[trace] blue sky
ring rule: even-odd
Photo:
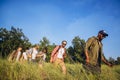
[[[107,58],[112,57],[116,59],[120,54],[119,52],[120,48],[120,36],[119,38],[120,32],[120,1],[118,0],[0,0],[0,27],[4,27],[5,28],[10,29],[11,26],[17,27],[23,29],[23,31],[28,38],[29,38],[30,42],[34,44],[39,43],[40,39],[45,36],[49,39],[51,43],[60,44],[62,40],[66,40],[68,41],[68,45],[67,47],[71,45],[71,43],[72,39],[76,36],[80,36],[80,38],[87,40],[89,37],[97,35],[98,31],[103,29],[106,30],[109,35],[106,39],[103,40],[104,49],[104,53]]]

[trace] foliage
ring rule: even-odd
[[[47,47],[50,43],[50,41],[45,37],[43,37],[41,41],[40,39],[40,47],[42,48]]]
[[[24,62],[19,62],[11,63],[5,60],[1,60],[0,58],[0,80],[94,80],[98,79],[107,80],[120,80],[120,61],[120,57],[117,57],[117,60],[115,60],[111,57],[109,58],[109,62],[111,62],[113,64],[117,64],[119,65],[112,67],[114,68],[110,68],[104,65],[102,65],[102,73],[100,76],[100,78],[96,77],[96,75],[90,74],[92,73],[88,74],[87,73],[84,69],[80,63],[84,63],[85,59],[84,52],[85,40],[80,38],[81,37],[77,36],[72,40],[72,46],[70,46],[67,50],[67,57],[65,60],[65,62],[67,62],[66,66],[67,68],[67,75],[63,75],[60,68],[55,68],[54,65],[53,65],[49,63],[45,63],[44,62],[43,67],[39,67],[39,65],[35,63],[36,64]],[[22,31],[22,29],[11,27],[11,30],[7,30],[6,28],[0,28],[0,57],[6,57],[10,53],[17,48],[17,47],[22,46],[23,50],[27,47],[30,47],[31,45],[28,38],[26,37]],[[47,53],[47,57],[46,61],[49,62],[51,53],[53,49],[54,49],[56,45],[54,44],[51,45],[49,39],[48,39],[45,37],[43,37],[41,41],[40,39],[40,50],[41,50],[46,47],[48,52]]]
[[[24,49],[29,46],[31,45],[28,38],[26,37],[22,31],[22,29],[11,27],[11,30],[7,30],[6,28],[0,28],[0,57],[5,57],[14,50],[20,46],[22,46],[23,50]]]
[[[120,64],[120,57],[117,57],[117,64]]]
[[[111,57],[110,56],[108,61],[113,64],[115,64],[115,60]]]
[[[56,47],[55,46],[53,43],[52,45],[48,45],[47,47],[48,51],[47,54],[46,61],[49,62],[52,50]]]
[[[45,37],[43,37],[41,41],[40,39],[40,50],[45,49],[43,48],[47,48],[47,56],[46,61],[49,62],[51,53],[54,48],[55,48],[55,44],[50,45],[50,41]]]
[[[81,39],[79,36],[76,36],[72,41],[72,45],[74,46],[70,46],[68,49],[68,52],[69,54],[75,62],[82,62],[83,64],[85,57],[84,52],[85,40]]]
[[[30,42],[29,41],[29,40],[24,34],[22,31],[22,29],[11,27],[11,30],[7,30],[6,28],[0,28],[0,57],[5,57],[9,55],[12,51],[17,49],[20,45],[23,49],[24,50],[25,50],[27,46],[28,47],[30,48],[32,46]],[[85,59],[84,51],[85,41],[86,40],[79,38],[81,37],[77,36],[73,38],[72,42],[72,46],[69,46],[67,50],[67,56],[65,60],[68,63],[76,63],[74,62],[84,63]],[[47,53],[47,62],[49,62],[51,53],[53,49],[54,49],[56,45],[54,44],[51,45],[49,39],[46,38],[48,37],[43,37],[39,44],[40,46],[40,50],[41,50],[46,47],[48,52]],[[110,62],[113,64],[120,64],[120,57],[117,57],[117,60],[114,60],[111,56],[109,59],[109,63]]]
[[[120,57],[118,55],[117,60],[113,59],[115,58],[109,57],[109,60],[108,61],[113,64],[115,65],[119,65],[120,63]]]

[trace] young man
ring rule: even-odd
[[[88,70],[94,74],[102,72],[101,71],[101,61],[102,61],[109,66],[111,66],[113,65],[108,62],[107,61],[103,55],[103,53],[102,49],[103,51],[102,47],[103,49],[102,40],[108,36],[108,35],[104,30],[100,30],[98,33],[97,37],[94,37],[94,36],[88,39],[86,43],[85,49],[86,61],[86,65],[84,67]]]
[[[55,64],[55,66],[58,66],[59,65],[62,69],[63,74],[66,74],[66,67],[64,61],[65,56],[66,58],[66,50],[65,46],[67,45],[67,41],[62,41],[61,45],[55,47],[53,51],[52,52],[50,62]]]
[[[36,57],[38,53],[39,45],[35,45],[32,49],[32,53],[31,54],[32,58],[32,62],[36,62]]]

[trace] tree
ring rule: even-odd
[[[54,44],[50,45],[47,46],[48,51],[46,61],[49,62],[50,61],[50,57],[52,52],[56,45]]]
[[[76,36],[72,41],[72,45],[74,46],[70,46],[68,49],[68,52],[71,56],[74,61],[77,62],[84,62],[84,57],[85,59],[84,52],[85,40],[82,39],[78,36]]]
[[[120,64],[120,57],[117,57],[117,64]]]
[[[31,45],[31,42],[30,44],[29,40],[24,34],[22,31],[22,29],[11,27],[11,30],[7,30],[6,28],[0,28],[0,55],[1,57],[5,57],[14,50],[15,50],[20,46],[22,46],[23,49],[26,49],[24,48]]]
[[[43,47],[47,47],[50,43],[50,41],[45,37],[43,37],[41,41],[40,39],[40,45],[43,49]]]
[[[110,56],[108,61],[111,62],[109,63],[115,64],[115,59],[111,57]]]
[[[54,49],[56,45],[54,44],[50,45],[50,41],[45,37],[43,37],[41,41],[40,39],[40,50],[45,49],[43,48],[47,48],[47,54],[46,61],[49,62],[51,53],[53,49]]]

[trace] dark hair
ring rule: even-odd
[[[27,50],[29,50],[29,47],[26,47]]]
[[[45,49],[46,53],[48,52],[48,48],[46,47],[45,46],[42,50],[42,53]]]
[[[67,41],[65,40],[63,40],[62,43],[65,42],[66,42],[67,45]]]

